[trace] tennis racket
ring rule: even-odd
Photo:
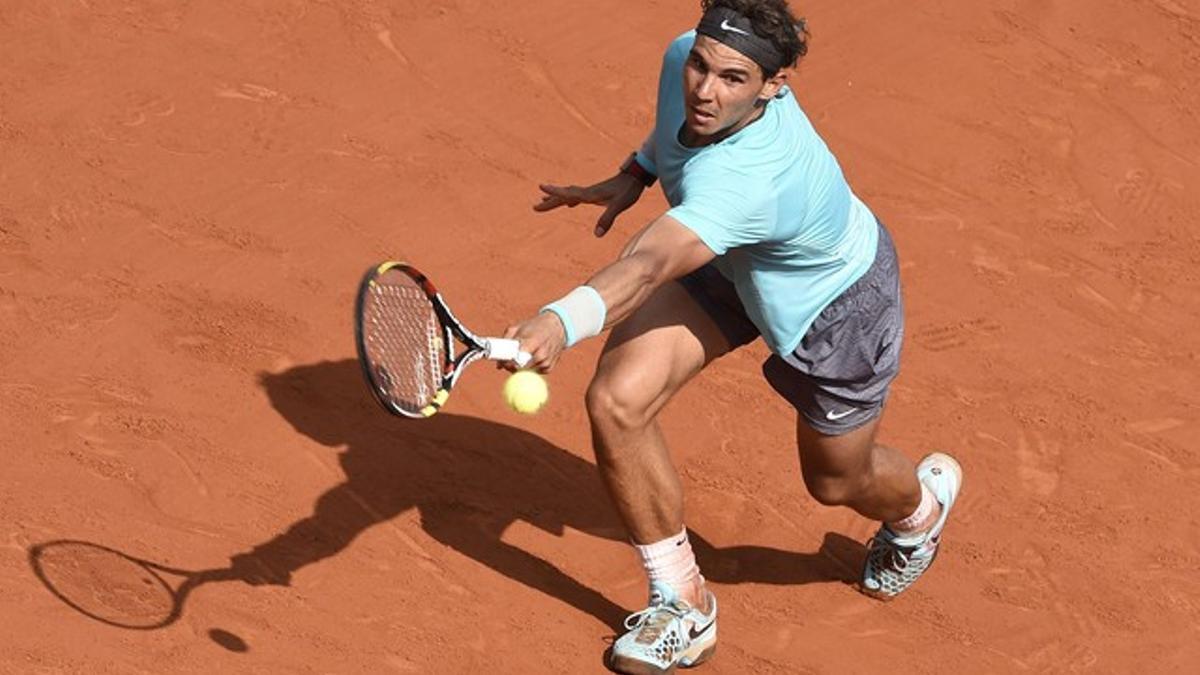
[[[479,359],[515,362],[519,368],[528,363],[531,355],[520,350],[518,340],[480,337],[467,330],[453,314],[431,281],[412,266],[401,262],[385,262],[368,270],[360,284],[356,304],[356,339],[359,361],[372,394],[387,411],[400,416],[419,419],[433,416],[444,406],[455,384],[467,366]]]

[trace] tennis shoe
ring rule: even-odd
[[[867,544],[868,552],[864,567],[861,589],[865,594],[884,600],[890,600],[906,590],[930,568],[937,554],[944,526],[961,489],[963,481],[962,470],[956,460],[944,453],[933,453],[924,458],[917,466],[917,478],[933,493],[941,508],[939,519],[927,530],[917,534],[901,536],[884,524]]]
[[[608,666],[614,671],[631,675],[655,675],[672,672],[678,667],[690,667],[698,665],[710,657],[715,650],[717,634],[717,606],[715,596],[706,591],[711,609],[707,615],[678,597],[678,592],[666,585],[652,581],[649,604],[646,608],[627,617],[624,623],[627,632],[616,641],[611,650]]]

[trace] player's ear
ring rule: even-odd
[[[774,98],[779,92],[786,82],[788,74],[786,69],[782,69],[774,75],[765,79],[763,86],[757,98],[761,101],[768,101]]]

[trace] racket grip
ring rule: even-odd
[[[527,352],[521,351],[519,341],[511,339],[499,338],[485,338],[485,357],[490,360],[501,361],[514,361],[519,368],[525,367],[533,357]]]

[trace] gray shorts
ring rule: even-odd
[[[864,425],[880,415],[893,379],[897,376],[904,329],[903,305],[895,247],[886,229],[881,223],[875,260],[865,274],[821,311],[794,352],[786,357],[773,354],[761,367],[769,384],[796,408],[812,428],[826,435],[841,435]],[[711,263],[681,278],[679,282],[711,317],[734,348],[748,344],[761,334],[746,314],[733,285]]]

